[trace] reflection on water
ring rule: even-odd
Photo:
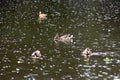
[[[120,36],[119,37],[120,31],[120,16],[119,18],[120,10],[120,0],[92,0],[88,1],[78,0],[43,0],[25,1],[15,0],[11,1],[11,0],[4,1],[2,0],[0,4],[1,4],[0,13],[1,18],[0,21],[1,26],[0,29],[0,68],[0,79],[5,80],[49,80],[73,80],[78,79],[84,80],[99,79],[108,80],[110,79],[115,80],[120,79]],[[74,35],[73,38],[74,44],[70,45],[60,43],[58,47],[54,42],[54,37],[56,33],[65,34],[69,34]],[[87,47],[91,48],[93,53],[89,56],[89,61],[84,61],[84,57],[82,55],[82,51]],[[36,50],[40,50],[42,55],[39,59],[32,59],[31,54]],[[38,20],[39,15],[39,11],[43,12],[43,13],[47,14],[47,19],[40,22]]]

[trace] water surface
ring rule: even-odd
[[[113,80],[120,79],[120,15],[120,0],[57,0],[37,0],[31,1],[9,0],[7,1],[1,1],[0,16],[1,17],[0,22],[1,25],[0,28],[0,79],[5,80],[94,80],[92,79]],[[53,39],[57,32],[62,35],[67,34],[72,34],[74,37],[74,42],[72,45],[62,44],[56,46]],[[90,57],[89,61],[85,61],[83,56],[81,55],[83,50],[88,47],[92,50],[93,54]],[[31,54],[36,50],[40,50],[42,55],[41,59],[34,60],[31,58]],[[46,20],[39,22],[38,20],[38,16],[39,10],[48,15]]]

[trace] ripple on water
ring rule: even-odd
[[[117,60],[116,63],[119,64],[120,64],[120,60]]]
[[[20,53],[21,55],[22,51],[18,50],[14,50],[13,53],[15,54],[19,54]]]
[[[17,63],[20,64],[25,62],[25,56],[21,56],[23,57],[19,57]]]
[[[59,4],[56,0],[47,1],[43,0],[26,1],[24,0],[22,4],[19,0],[15,4],[16,0],[12,1],[3,0],[2,2],[10,2],[8,8],[3,6],[2,10],[6,10],[7,11],[2,11],[2,21],[3,25],[0,29],[0,33],[2,33],[1,40],[1,45],[0,50],[2,54],[7,56],[1,56],[1,54],[0,53],[1,62],[0,60],[1,67],[0,71],[0,75],[4,75],[8,74],[9,71],[10,73],[11,74],[7,76],[14,80],[14,77],[10,77],[15,75],[15,73],[21,75],[19,76],[24,75],[24,79],[27,80],[37,80],[37,77],[40,76],[47,77],[54,73],[64,80],[68,80],[72,79],[73,80],[74,71],[77,72],[78,77],[84,77],[84,79],[89,80],[102,78],[104,80],[110,80],[110,78],[115,78],[113,79],[116,80],[120,80],[120,75],[117,76],[117,72],[119,74],[120,70],[119,68],[120,62],[119,58],[120,54],[118,57],[115,53],[109,52],[98,52],[98,54],[91,56],[91,57],[90,61],[86,63],[81,56],[78,56],[84,47],[92,47],[97,51],[109,50],[110,51],[120,50],[119,45],[120,43],[118,37],[119,39],[119,31],[117,27],[119,26],[120,19],[119,18],[119,0],[112,1],[112,0],[109,1],[105,0],[92,0],[88,2],[87,1],[89,0],[69,0],[69,1],[71,5],[67,5],[68,1],[63,0],[58,0]],[[63,51],[59,46],[59,50],[54,50],[53,42],[52,38],[54,33],[57,33],[55,32],[66,33],[64,32],[69,33],[75,35],[74,41],[76,39],[70,51],[65,46]],[[27,56],[31,56],[30,52],[32,52],[32,50],[41,49],[41,48],[44,50],[48,49],[48,52],[42,55],[45,55],[47,59],[44,58],[33,61]],[[40,8],[40,10],[45,10],[43,9],[47,7],[50,7],[44,12],[48,13],[49,12],[48,16],[48,20],[44,22],[39,24],[34,20],[36,15],[38,15],[39,14],[35,12]],[[105,64],[104,57],[109,56],[113,58],[114,61],[110,61],[110,63],[109,64]],[[51,54],[53,49],[54,51],[53,52],[57,53],[57,57],[56,58],[56,54]],[[46,78],[49,80],[53,80],[53,78]],[[24,69],[23,74],[19,74],[23,71],[21,70]],[[13,52],[13,54],[12,55],[8,52]],[[15,57],[16,55],[16,59],[10,59]],[[64,72],[72,72],[70,73],[64,74],[66,73]],[[40,4],[39,6],[33,4]],[[31,15],[30,11],[33,10]],[[41,9],[40,5],[41,6],[44,5]],[[14,13],[14,10],[16,11],[18,12]],[[101,34],[102,32],[103,36],[101,36],[100,32]],[[68,59],[70,58],[69,57],[75,57],[73,58]],[[34,6],[30,7],[28,7],[32,5]],[[8,14],[7,17],[6,16],[5,18],[6,14]],[[22,67],[24,68],[18,68],[20,67],[18,66]],[[11,72],[11,68],[12,70],[12,75]],[[61,1],[63,2],[61,5]],[[100,28],[98,31],[98,27]],[[105,77],[109,77],[109,78],[105,78]],[[27,3],[27,6],[23,6],[26,5]],[[85,5],[88,4],[87,6]],[[94,4],[96,5],[91,5]],[[97,58],[95,57],[98,56]],[[79,58],[74,58],[77,57]],[[33,74],[28,74],[31,73]]]
[[[7,69],[11,67],[10,65],[7,65],[2,67],[3,69]]]
[[[12,67],[9,65],[5,65],[1,67],[3,68],[0,69],[1,72],[0,73],[1,76],[6,75],[11,72],[8,71],[10,70],[8,69]],[[7,72],[6,73],[6,71],[7,71]]]
[[[100,73],[107,76],[109,74],[106,72],[101,71],[103,72]]]
[[[29,75],[25,75],[24,78],[26,80],[37,80],[37,79],[39,75],[37,74],[27,74]]]
[[[18,73],[16,74],[20,73],[21,68],[16,68],[10,72],[14,73]]]
[[[65,75],[60,78],[63,80],[72,80],[73,79],[71,75]]]
[[[102,78],[104,76],[102,74],[98,74],[98,77]]]
[[[6,55],[2,58],[2,62],[7,63],[7,62],[11,62],[11,61]]]
[[[46,70],[43,70],[42,75],[43,75],[46,76],[44,75],[49,75],[50,71]]]

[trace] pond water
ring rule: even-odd
[[[23,0],[2,0],[0,3],[1,8],[0,9],[0,18],[1,16],[0,23],[1,24],[0,29],[0,79],[3,80],[94,80],[120,80],[120,0],[29,0],[31,1]],[[54,36],[58,33],[62,35],[69,34],[73,35],[73,44],[70,45],[62,43],[57,46],[54,42]],[[82,51],[88,47],[92,50],[93,54],[90,55],[89,61],[85,61],[82,55]],[[36,50],[41,50],[42,57],[36,60],[31,58],[31,54]],[[47,19],[40,22],[38,20],[39,10],[43,13],[47,14]]]

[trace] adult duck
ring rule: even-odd
[[[32,58],[36,59],[41,57],[41,54],[39,50],[37,50],[33,52],[31,56]]]
[[[88,48],[87,48],[82,52],[85,57],[85,58],[89,58],[87,57],[93,52]]]
[[[47,14],[45,14],[40,11],[39,14],[39,18],[40,20],[44,20],[47,19]]]
[[[58,32],[54,38],[55,43],[56,42],[60,42],[68,44],[69,43],[73,42],[73,35],[68,34],[60,36],[59,36]]]

